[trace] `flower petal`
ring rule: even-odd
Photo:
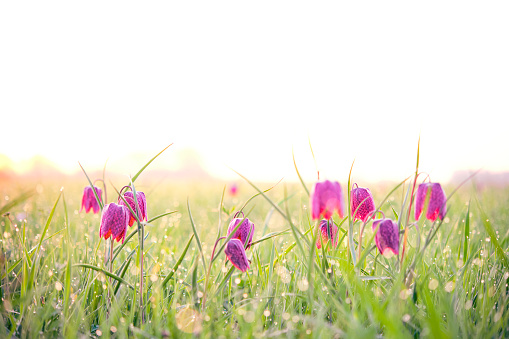
[[[380,253],[385,255],[389,249],[393,254],[399,254],[399,232],[397,223],[390,219],[383,219],[379,220],[375,220],[372,227],[377,232],[375,236],[375,242]]]
[[[375,211],[375,205],[373,197],[369,189],[357,187],[351,191],[351,199],[350,203],[352,216],[354,217],[354,220],[358,219],[364,222],[368,219],[371,214]]]
[[[235,267],[243,272],[247,271],[249,268],[249,264],[243,244],[239,239],[231,239],[227,244],[225,250],[226,257],[230,260]]]
[[[315,183],[310,197],[311,215],[314,220],[321,218],[329,219],[336,210],[341,218],[344,216],[343,204],[343,198],[341,188],[338,182],[332,182],[327,180],[325,181]]]
[[[246,239],[250,238],[247,243],[247,247],[248,249],[251,245],[252,240],[255,229],[255,224],[247,218],[233,218],[228,227],[227,235],[229,236],[234,230],[241,221],[244,220],[241,225],[237,229],[231,239],[238,239],[244,244],[246,243]]]
[[[317,248],[320,249],[323,241],[324,247],[329,241],[331,242],[331,246],[332,248],[336,248],[338,243],[337,232],[338,234],[338,228],[334,223],[332,220],[323,219],[320,223],[320,229],[321,239],[318,239],[316,243]]]

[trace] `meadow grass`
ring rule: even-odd
[[[371,186],[375,202],[385,216],[399,222],[403,244],[406,230],[405,254],[388,258],[378,254],[370,224],[365,228],[361,250],[357,241],[361,223],[334,215],[333,220],[338,226],[339,247],[333,249],[329,244],[316,249],[316,222],[311,219],[308,206],[311,183],[253,183],[246,177],[235,196],[230,195],[224,183],[216,181],[193,182],[151,181],[149,171],[144,171],[134,183],[135,189],[146,193],[149,218],[142,230],[135,225],[127,231],[125,244],[115,243],[112,271],[106,261],[110,242],[99,238],[100,214],[79,212],[83,187],[89,185],[87,178],[49,182],[12,181],[1,185],[1,290],[0,337],[175,337],[234,338],[265,337],[444,338],[453,337],[498,338],[509,337],[508,287],[509,209],[509,192],[507,188],[476,189],[469,181],[449,198],[447,217],[434,223],[424,219],[407,221],[413,177],[401,183]],[[229,222],[240,209],[256,225],[252,248],[246,251],[251,268],[244,274],[225,260],[224,240],[219,241],[213,257],[212,252],[217,238],[225,235]],[[117,201],[116,190],[130,181],[117,177],[110,183],[107,178],[108,202]],[[344,193],[349,192],[346,184],[356,182],[353,177],[340,180]],[[143,285],[140,292],[140,258],[143,258]],[[457,187],[445,186],[445,191],[450,194]]]

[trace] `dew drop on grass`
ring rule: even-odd
[[[403,314],[402,321],[406,323],[407,323],[411,320],[411,316],[409,314],[405,314],[404,316]]]
[[[252,323],[255,319],[255,313],[252,311],[247,311],[244,315],[243,317],[245,322],[250,323]]]
[[[263,314],[265,317],[269,317],[270,315],[270,311],[266,309],[263,313]]]
[[[438,287],[439,283],[438,281],[439,280],[433,279],[429,282],[428,287],[430,290],[434,290]]]
[[[401,290],[401,291],[399,295],[400,299],[404,300],[408,299],[408,297],[412,295],[412,290],[410,289],[405,289]]]
[[[62,283],[61,283],[57,281],[55,284],[55,288],[57,291],[61,291],[63,288],[63,287]]]
[[[299,290],[303,291],[307,291],[309,287],[309,283],[308,283],[307,279],[302,279],[298,281],[297,285],[299,289]]]
[[[447,283],[444,288],[446,292],[451,293],[454,288],[454,283],[451,281]]]

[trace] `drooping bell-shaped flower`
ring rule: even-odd
[[[419,219],[423,210],[426,199],[428,195],[428,191],[432,191],[431,192],[429,199],[428,207],[426,213],[426,218],[433,222],[438,218],[442,221],[445,216],[446,210],[446,196],[440,184],[438,183],[423,183],[418,186],[416,196],[414,212],[415,220]]]
[[[311,214],[313,221],[321,218],[330,219],[335,210],[341,219],[344,214],[344,201],[340,185],[338,182],[333,182],[327,180],[315,183],[310,196]]]
[[[108,239],[110,236],[118,242],[122,241],[123,244],[125,238],[127,227],[130,215],[128,208],[124,206],[115,204],[116,203],[111,203],[104,206],[101,218],[100,229],[99,236],[105,238],[103,239]]]
[[[147,206],[145,194],[143,192],[137,191],[136,194],[136,199],[138,204],[140,216],[139,214],[139,221],[147,221]],[[129,191],[123,194],[124,199],[129,205],[134,212],[137,213],[137,210],[133,192]],[[136,220],[135,216],[131,213],[128,208],[130,216],[129,222],[129,226],[132,226]],[[126,206],[123,200],[119,198],[119,205]]]
[[[230,260],[235,267],[243,272],[247,271],[249,268],[249,262],[247,258],[243,243],[239,239],[235,238],[230,240],[227,244],[225,249],[225,253],[228,260]]]
[[[375,205],[373,197],[369,189],[367,188],[355,187],[357,188],[352,189],[351,192],[350,206],[352,217],[353,215],[354,221],[358,219],[364,222],[375,212]]]
[[[399,231],[397,223],[390,219],[380,219],[374,221],[372,228],[376,233],[375,238],[375,242],[377,247],[382,255],[386,256],[395,255],[399,254]]]
[[[320,229],[321,239],[318,239],[316,243],[317,248],[320,249],[322,246],[322,241],[325,247],[328,241],[330,241],[333,248],[336,248],[338,243],[337,232],[338,234],[338,228],[331,219],[327,220],[328,219],[322,219],[320,223]]]
[[[91,209],[92,210],[93,210],[94,215],[100,211],[100,207],[98,202],[94,194],[92,187],[88,186],[87,185],[84,189],[83,195],[82,199],[80,213],[84,208],[86,213],[89,213]],[[94,188],[100,201],[102,201],[101,198],[102,193],[101,189],[95,186],[94,187]]]
[[[248,239],[246,248],[250,247],[252,242],[253,236],[255,230],[255,226],[253,222],[252,222],[247,218],[233,218],[228,226],[227,235],[228,237],[232,233],[240,222],[242,223],[235,232],[232,237],[232,239],[239,239],[243,245],[246,244],[246,239]]]

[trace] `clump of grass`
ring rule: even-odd
[[[371,187],[379,213],[398,222],[400,229],[400,255],[389,258],[379,255],[371,228],[366,226],[361,244],[357,240],[362,224],[349,216],[340,219],[336,214],[332,219],[338,228],[338,246],[334,249],[329,242],[317,250],[316,223],[311,220],[308,208],[310,191],[297,169],[300,183],[257,184],[246,178],[235,196],[228,195],[222,182],[153,184],[145,170],[159,154],[141,168],[128,184],[146,193],[150,214],[146,222],[137,219],[138,226],[128,233],[124,243],[116,244],[108,265],[104,260],[109,254],[98,235],[100,216],[78,212],[81,192],[87,180],[66,184],[64,190],[50,182],[41,183],[37,193],[18,192],[18,185],[2,186],[2,195],[12,197],[2,206],[0,272],[1,276],[0,337],[91,337],[303,337],[309,335],[320,337],[508,337],[509,234],[505,227],[509,219],[509,193],[506,187],[478,192],[466,184],[448,198],[446,218],[435,222],[411,219],[418,167],[413,175],[392,187]],[[224,243],[217,243],[229,222],[240,209],[256,224],[254,240],[249,251],[250,269],[243,274],[225,260]],[[348,196],[354,174],[353,169],[348,182]],[[110,182],[111,192],[122,184]],[[457,187],[446,187],[452,193]]]

